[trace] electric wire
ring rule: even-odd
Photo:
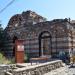
[[[1,13],[7,9],[5,8],[7,8],[13,3],[14,3],[15,0],[13,0],[7,4],[4,8],[0,10],[0,14]]]

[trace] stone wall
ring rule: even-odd
[[[62,74],[62,69],[64,73],[65,72],[66,73],[67,72],[68,74],[68,68],[66,67],[65,66],[62,62],[63,61],[58,60],[57,61],[53,61],[49,62],[36,65],[32,66],[25,67],[21,68],[14,69],[11,73],[12,74],[6,74],[9,75],[46,75],[46,73],[49,73],[52,75],[54,74],[52,74],[51,73],[53,71],[55,70],[56,72],[58,68],[59,70],[61,67],[61,71],[60,71]],[[56,73],[56,74],[57,75],[59,72]],[[63,68],[64,68],[65,69],[63,69]]]
[[[43,19],[43,17],[39,15],[34,12],[30,11],[26,11],[28,12],[24,12],[21,14],[14,15],[10,20],[5,30],[6,37],[7,39],[6,38],[5,48],[4,46],[6,54],[9,53],[7,54],[11,54],[7,56],[11,56],[10,55],[12,56],[14,52],[13,53],[14,45],[13,40],[15,36],[18,39],[23,39],[26,41],[24,42],[25,48],[25,53],[27,53],[32,56],[29,57],[38,57],[39,55],[39,50],[40,52],[39,45],[40,47],[39,41],[40,35],[42,36],[41,34],[45,32],[49,33],[51,37],[49,38],[51,38],[51,42],[50,49],[52,52],[52,56],[54,52],[54,54],[57,54],[59,51],[64,50],[65,52],[69,52],[70,49],[71,51],[72,46],[74,49],[75,45],[73,41],[73,44],[72,41],[75,37],[75,33],[74,29],[75,30],[73,26],[73,24],[69,23],[67,19],[57,19],[50,21],[46,21],[44,17]],[[11,40],[13,41],[9,43],[10,40]],[[37,23],[32,23],[35,22]]]

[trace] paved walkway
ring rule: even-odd
[[[69,72],[71,75],[75,75],[75,65],[74,63],[73,67],[69,67]]]
[[[48,73],[44,74],[45,75],[75,75],[75,63],[74,66],[70,68],[68,67],[70,66],[63,67],[56,70],[54,70]]]

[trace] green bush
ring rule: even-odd
[[[1,52],[0,55],[0,64],[10,64],[12,62],[6,58]]]
[[[29,62],[29,54],[26,53],[24,56],[24,62]]]
[[[10,63],[8,64],[15,64],[15,58],[14,57],[11,59],[9,59]]]

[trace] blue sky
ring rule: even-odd
[[[34,11],[41,15],[49,20],[55,19],[58,18],[69,18],[70,16],[71,19],[75,19],[75,0],[15,0],[13,4],[12,4],[5,10],[1,13],[0,14],[0,19],[3,26],[1,27],[5,28],[7,25],[9,21],[9,20],[13,15],[22,13],[23,11],[30,10]],[[0,10],[6,6],[10,1],[13,1],[11,0],[0,0]]]

